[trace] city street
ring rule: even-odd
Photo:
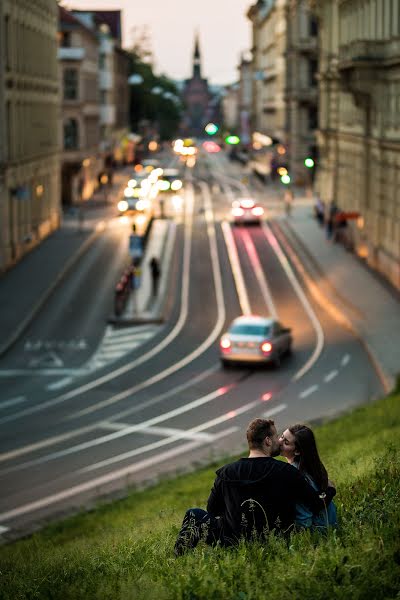
[[[305,286],[288,246],[296,257],[297,248],[286,237],[281,196],[246,174],[240,165],[228,161],[224,153],[213,155],[201,154],[194,169],[186,169],[183,195],[183,218],[176,216],[169,205],[166,217],[176,221],[175,246],[167,284],[167,317],[164,322],[115,330],[106,322],[112,311],[112,291],[121,269],[129,261],[127,242],[130,226],[110,211],[104,216],[104,230],[54,292],[15,345],[0,361],[0,473],[2,493],[0,501],[0,527],[18,531],[31,530],[38,523],[134,484],[149,481],[165,473],[172,473],[213,457],[237,452],[244,444],[243,428],[256,415],[274,418],[280,430],[292,422],[325,419],[383,394],[382,384],[363,345],[332,313],[323,309]],[[280,368],[269,367],[222,369],[217,342],[232,320],[247,310],[254,314],[275,316],[293,332],[293,355],[283,360]],[[231,221],[231,201],[251,194],[264,209],[266,217],[261,226],[234,226]],[[116,341],[106,363],[91,369],[84,369],[112,335]],[[122,353],[120,331],[125,333]]]

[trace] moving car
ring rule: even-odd
[[[232,323],[226,333],[222,335],[219,346],[220,350],[220,358],[223,366],[235,363],[271,363],[276,367],[280,366],[282,356],[291,354],[292,346],[292,342],[291,329],[283,327],[279,321],[273,318],[253,315],[237,317]]]
[[[231,212],[234,224],[261,224],[261,221],[264,214],[264,210],[262,206],[255,202],[254,198],[241,198],[232,202],[232,208]]]
[[[182,188],[183,184],[182,180],[180,178],[180,174],[178,169],[168,168],[164,169],[158,180],[158,188],[160,192],[177,192]]]

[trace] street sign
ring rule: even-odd
[[[142,238],[139,236],[135,234],[131,234],[129,237],[129,253],[132,258],[142,258],[143,254],[143,245]]]

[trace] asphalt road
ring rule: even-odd
[[[328,417],[380,395],[382,387],[360,343],[311,300],[280,240],[279,222],[273,222],[279,211],[266,194],[241,181],[239,170],[219,156],[201,157],[195,169],[187,174],[184,197],[185,218],[177,224],[176,248],[169,285],[171,311],[168,321],[143,340],[142,345],[86,376],[72,377],[70,384],[57,390],[61,365],[48,366],[46,376],[41,364],[24,376],[2,378],[0,410],[0,527],[8,529],[8,535],[28,531],[42,521],[124,488],[128,484],[151,480],[156,476],[243,448],[245,425],[256,416],[271,415],[280,430],[290,423]],[[104,332],[106,316],[110,308],[110,293],[116,273],[125,259],[125,232],[110,218],[103,236],[52,298],[13,352],[6,357],[0,368],[26,368],[28,340],[56,341],[85,340],[81,348],[69,346],[48,347],[71,373],[93,354]],[[274,314],[293,330],[294,352],[279,369],[267,368],[222,370],[218,358],[218,337],[246,305],[256,314]],[[232,227],[228,220],[232,199],[249,194],[256,194],[270,218],[262,227]]]

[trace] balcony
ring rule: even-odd
[[[58,47],[58,58],[59,60],[82,61],[85,56],[85,49],[80,47]]]
[[[294,49],[298,53],[317,53],[317,36],[308,36],[310,37],[301,38],[292,44],[289,50]]]
[[[339,51],[338,69],[343,89],[356,95],[366,97],[371,95],[372,89],[372,82],[377,81],[383,68],[391,66],[394,63],[400,63],[400,40],[389,41],[377,40],[355,40],[348,44],[340,46]]]

